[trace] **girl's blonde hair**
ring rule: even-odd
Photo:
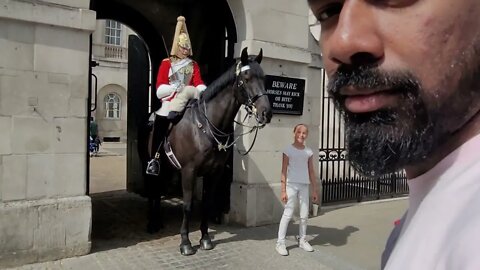
[[[293,130],[294,134],[299,126],[304,126],[307,130],[308,133],[308,126],[306,124],[300,123],[296,125],[295,126]]]

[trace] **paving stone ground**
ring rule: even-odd
[[[316,251],[309,253],[297,248],[294,237],[299,228],[296,223],[289,225],[287,245],[290,255],[283,257],[277,254],[274,247],[277,235],[278,224],[266,226],[247,228],[232,224],[224,225],[212,224],[210,233],[214,240],[215,248],[209,251],[199,250],[193,255],[187,257],[180,255],[178,248],[180,240],[178,233],[181,220],[181,200],[173,198],[162,202],[165,226],[158,234],[146,234],[146,200],[136,195],[122,191],[122,180],[112,172],[123,174],[122,170],[101,164],[120,166],[125,162],[121,146],[100,153],[99,157],[92,158],[92,169],[97,171],[97,178],[91,177],[92,181],[104,181],[91,184],[102,193],[92,194],[93,217],[92,222],[92,251],[88,255],[55,261],[33,264],[9,269],[30,270],[48,270],[145,269],[300,269],[370,270],[379,269],[381,252],[394,221],[403,215],[408,203],[404,198],[371,203],[364,203],[331,207],[322,207],[320,215],[309,219],[308,239]],[[194,219],[191,225],[190,239],[197,249],[200,236],[198,213],[194,213]],[[103,193],[107,186],[115,187],[121,191]]]

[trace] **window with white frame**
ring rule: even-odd
[[[121,100],[118,94],[114,93],[109,93],[105,98],[105,104],[106,118],[111,119],[118,119],[120,118]]]
[[[106,44],[117,45],[121,45],[120,40],[121,42],[121,25],[119,22],[112,20],[106,20],[105,37],[105,42]]]

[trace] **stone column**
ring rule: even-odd
[[[87,150],[86,146],[89,51],[89,36],[95,26],[95,13],[89,10],[89,0],[20,0],[0,0],[0,228],[0,267],[17,265],[85,254],[90,251],[91,202],[86,193],[86,172]]]
[[[267,75],[272,75],[303,79],[306,81],[303,113],[301,116],[274,114],[271,124],[259,131],[255,145],[250,153],[244,157],[234,150],[234,178],[232,187],[230,220],[248,226],[255,226],[279,222],[283,211],[283,205],[280,199],[280,180],[282,156],[282,151],[285,146],[293,142],[293,127],[300,122],[309,125],[309,136],[307,144],[314,152],[314,166],[318,169],[318,129],[320,117],[320,86],[316,83],[322,79],[320,70],[310,68],[312,60],[312,54],[309,47],[308,8],[306,1],[302,0],[287,1],[270,0],[260,1],[252,0],[234,1],[228,1],[233,12],[237,27],[238,43],[235,49],[238,57],[243,48],[248,47],[249,54],[258,54],[259,50],[263,49],[264,57],[261,65]],[[243,137],[236,146],[240,149],[248,149],[254,139],[254,134]],[[244,112],[240,112],[238,118],[243,120]]]

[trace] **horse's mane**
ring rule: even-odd
[[[233,84],[236,78],[236,67],[238,64],[238,60],[235,64],[228,68],[229,69],[225,72],[218,78],[211,83],[204,91],[201,96],[201,102],[207,102],[214,98],[218,93],[227,88],[227,86]],[[258,63],[253,60],[249,58],[250,71],[254,77],[262,77],[264,76],[263,72]]]

